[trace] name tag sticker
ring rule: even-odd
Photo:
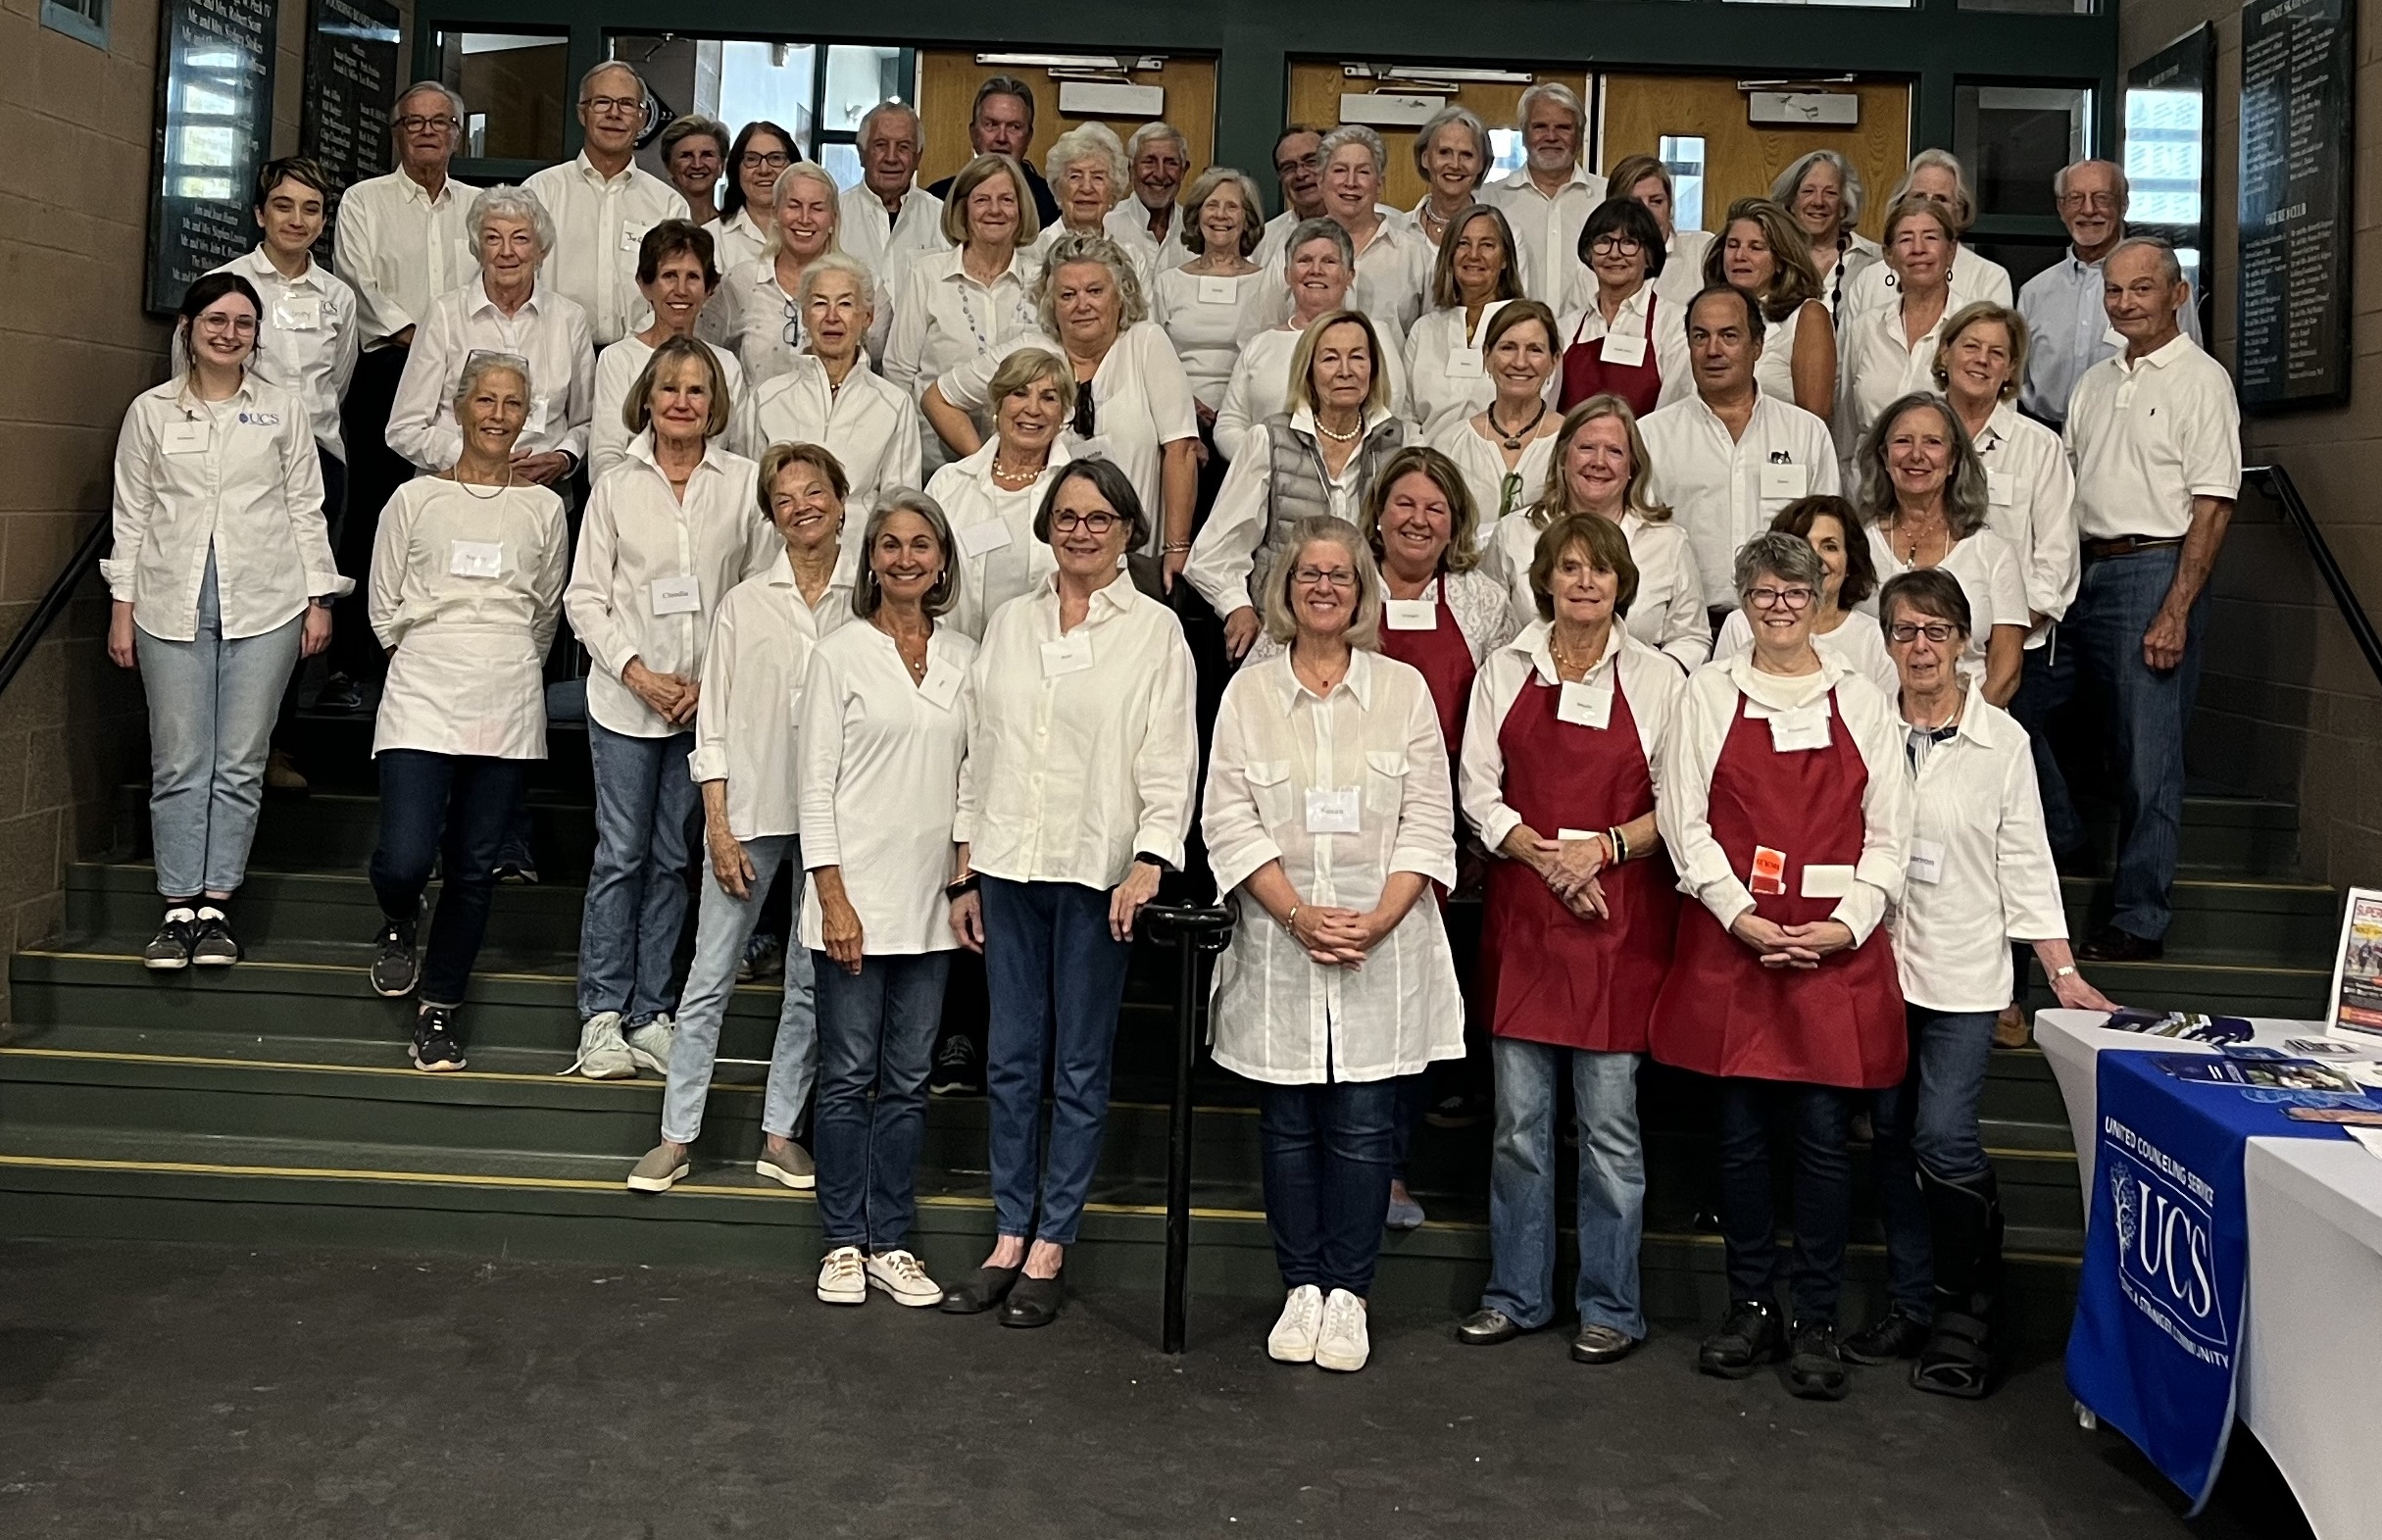
[[[1790,464],[1764,464],[1761,473],[1761,496],[1764,499],[1798,499],[1808,495],[1809,467]]]
[[[1786,858],[1783,852],[1769,847],[1758,845],[1754,851],[1748,882],[1749,891],[1758,896],[1780,895],[1785,892],[1784,876]]]
[[[1648,339],[1642,334],[1608,332],[1603,340],[1599,356],[1601,362],[1628,368],[1642,367],[1645,359]]]
[[[1237,284],[1231,277],[1203,275],[1197,279],[1197,303],[1211,305],[1226,305],[1234,303],[1237,297]]]
[[[633,253],[640,251],[644,231],[634,221],[623,221],[620,239],[620,250]]]
[[[1398,600],[1386,600],[1386,626],[1393,630],[1436,630],[1438,623],[1438,605],[1434,599]]]
[[[1989,505],[2006,508],[2011,504],[2014,490],[2013,477],[2010,472],[1998,471],[1987,471]]]
[[[701,595],[699,579],[690,575],[654,579],[650,586],[650,611],[657,617],[699,613],[701,609]]]
[[[1050,678],[1089,670],[1093,663],[1091,639],[1088,633],[1080,631],[1040,644],[1044,677]]]
[[[1451,378],[1477,378],[1484,374],[1483,351],[1475,347],[1459,346],[1451,349],[1448,356],[1446,372]]]
[[[1357,787],[1342,788],[1310,788],[1306,794],[1306,828],[1309,833],[1356,833],[1360,831],[1360,792]]]
[[[1908,880],[1934,885],[1940,881],[1944,847],[1938,842],[1914,838],[1910,847],[1907,868]]]
[[[1605,730],[1609,724],[1612,701],[1612,689],[1609,679],[1601,686],[1587,682],[1566,681],[1562,684],[1558,705],[1558,721]]]
[[[1802,871],[1801,896],[1807,899],[1829,899],[1842,898],[1850,892],[1855,881],[1856,868],[1849,865],[1806,865]]]
[[[957,541],[965,558],[973,559],[1012,545],[1012,533],[1007,523],[999,520],[992,520],[966,526],[957,531]]]
[[[503,543],[459,540],[450,541],[449,572],[453,575],[470,578],[490,579],[502,576]]]
[[[930,665],[926,677],[918,684],[918,693],[921,699],[940,710],[949,710],[958,697],[962,680],[961,671],[955,667],[938,662]]]
[[[1784,753],[1825,749],[1830,743],[1829,716],[1825,700],[1776,714],[1768,718],[1774,752]]]
[[[323,321],[322,300],[318,294],[288,294],[276,301],[273,307],[273,323],[278,329],[304,331],[320,329]]]
[[[184,420],[165,423],[162,434],[162,449],[165,454],[174,456],[204,453],[210,448],[212,423],[204,420]]]

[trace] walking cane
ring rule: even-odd
[[[1177,1033],[1175,1072],[1170,1113],[1166,1215],[1166,1248],[1162,1342],[1163,1352],[1175,1356],[1183,1351],[1185,1335],[1186,1283],[1190,1231],[1192,1083],[1199,1044],[1198,1019],[1201,960],[1224,949],[1233,919],[1222,907],[1150,904],[1141,913],[1153,924],[1153,938],[1173,941],[1178,956]]]

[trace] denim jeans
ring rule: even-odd
[[[416,919],[434,866],[443,850],[441,889],[422,960],[419,996],[425,1005],[461,1006],[485,930],[494,890],[494,870],[503,831],[525,787],[529,762],[391,748],[375,757],[380,792],[380,835],[370,865],[370,879],[384,916],[401,922]]]
[[[687,902],[684,877],[699,791],[687,773],[692,732],[653,740],[615,733],[591,719],[586,723],[594,775],[596,846],[584,901],[578,962],[577,1006],[582,1021],[604,1012],[621,1012],[628,1026],[640,1025],[672,1009],[670,981]]]
[[[1068,882],[1015,882],[986,875],[980,880],[989,1010],[986,1060],[991,1181],[999,1235],[1072,1245],[1102,1146],[1112,1078],[1114,1042],[1132,946],[1110,935],[1108,892]],[[1041,1137],[1041,1100],[1047,1063],[1054,1099],[1047,1152]],[[1370,1221],[1378,1228],[1387,1198],[1385,1187]]]
[[[2172,584],[2180,548],[2164,547],[2118,557],[2085,559],[2077,597],[2059,628],[2055,644],[2073,647],[2072,668],[2050,667],[2020,719],[2030,729],[2063,706],[2079,682],[2089,680],[2108,692],[2108,725],[2120,800],[2121,840],[2115,876],[2113,925],[2143,939],[2161,939],[2170,921],[2169,892],[2178,859],[2184,780],[2184,739],[2197,692],[2205,629],[2206,595],[2196,602],[2188,619],[2183,662],[2174,670],[2156,672],[2143,662],[2142,640]],[[2064,781],[2040,746],[2037,759],[2049,836],[2055,849],[2073,848],[2081,833]]]
[[[1266,1220],[1285,1288],[1344,1289],[1362,1298],[1368,1294],[1380,1249],[1391,1175],[1394,1109],[1407,1088],[1406,1077],[1365,1082],[1261,1086],[1260,1125]]]
[[[217,570],[211,550],[202,582],[193,640],[167,641],[134,626],[136,657],[147,700],[152,763],[152,840],[159,892],[169,899],[236,891],[242,884],[262,801],[265,766],[281,698],[300,658],[304,615],[256,636],[227,641],[222,634]]]
[[[1843,1280],[1851,1197],[1850,1162],[1847,1147],[1851,1112],[1860,1093],[1830,1086],[1732,1078],[1717,1081],[1719,1109],[1720,1214],[1731,1298],[1738,1301],[1775,1301],[1780,1269],[1770,1169],[1770,1112],[1782,1105],[1791,1119],[1796,1152],[1792,1206],[1795,1240],[1790,1290],[1795,1320],[1835,1321]]]
[[[817,979],[821,1066],[814,1136],[818,1202],[823,1249],[854,1245],[875,1255],[905,1247],[915,1216],[915,1173],[923,1127],[927,1080],[952,953],[940,951],[911,955],[865,956],[860,974],[849,974],[822,952],[806,954]]]
[[[684,988],[670,1053],[661,1130],[665,1141],[689,1145],[699,1136],[725,1016],[747,943],[763,912],[772,879],[784,866],[790,880],[801,879],[800,846],[795,836],[777,834],[741,842],[754,872],[746,899],[736,899],[720,886],[707,854],[704,869],[694,955]],[[762,1126],[766,1134],[790,1137],[817,1077],[819,1054],[810,952],[796,947],[786,955],[782,998],[763,1106]]]
[[[1919,1185],[1919,1167],[1939,1180],[1962,1183],[1990,1169],[1978,1126],[1978,1113],[1992,1046],[1996,1012],[1949,1013],[1909,1005],[1910,1066],[1902,1085],[1872,1093],[1873,1154],[1887,1243],[1890,1293],[1906,1312],[1923,1322],[1933,1316],[1930,1215]]]
[[[1635,1090],[1639,1055],[1573,1050],[1501,1036],[1492,1042],[1495,1069],[1495,1125],[1490,1196],[1492,1273],[1481,1303],[1530,1330],[1547,1324],[1555,1311],[1552,1295],[1558,1239],[1556,1105],[1561,1061],[1568,1057],[1579,1132],[1576,1228],[1579,1260],[1574,1301],[1582,1323],[1608,1326],[1637,1340],[1648,1335],[1640,1302],[1640,1257],[1646,1185]]]

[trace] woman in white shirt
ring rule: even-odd
[[[174,377],[134,398],[124,419],[114,459],[113,552],[100,566],[112,599],[106,648],[114,664],[142,674],[150,731],[152,840],[165,919],[144,952],[145,967],[161,970],[230,966],[242,955],[228,922],[228,902],[243,879],[261,802],[270,737],[282,694],[299,660],[323,651],[331,636],[330,603],[353,588],[336,571],[326,532],[321,471],[310,414],[298,395],[258,378],[251,366],[263,313],[257,290],[242,275],[216,272],[191,283],[176,312]]]
[[[1770,188],[1769,200],[1789,213],[1801,234],[1818,279],[1817,294],[1833,320],[1844,317],[1848,286],[1863,268],[1883,260],[1878,244],[1860,234],[1856,227],[1865,203],[1862,179],[1850,160],[1834,150],[1814,150],[1800,157],[1782,172]]]
[[[1657,156],[1641,154],[1626,157],[1613,167],[1607,185],[1611,196],[1637,202],[1652,214],[1661,232],[1664,259],[1659,275],[1662,294],[1683,308],[1702,284],[1706,256],[1714,236],[1709,230],[1676,228],[1673,182],[1667,166]]]
[[[1353,306],[1348,302],[1356,272],[1354,248],[1344,229],[1329,220],[1314,219],[1296,223],[1283,246],[1283,274],[1292,313],[1286,321],[1246,340],[1217,412],[1214,434],[1217,450],[1227,461],[1239,458],[1258,424],[1285,409],[1294,374],[1290,358],[1309,328],[1321,317]],[[1408,385],[1400,356],[1392,350],[1382,359],[1390,411],[1402,413]]]
[[[1201,825],[1217,888],[1236,917],[1231,945],[1216,964],[1210,1023],[1216,1063],[1259,1083],[1266,1209],[1287,1301],[1266,1341],[1270,1358],[1347,1372],[1363,1368],[1369,1354],[1366,1308],[1393,1172],[1394,1117],[1410,1080],[1433,1062],[1461,1058],[1464,1009],[1449,941],[1429,885],[1455,885],[1455,819],[1448,754],[1429,686],[1417,671],[1378,653],[1383,585],[1363,536],[1341,519],[1301,518],[1263,585],[1267,634],[1287,650],[1243,671],[1227,685],[1216,726]]]
[[[1436,251],[1459,217],[1479,204],[1479,190],[1496,161],[1486,124],[1468,109],[1452,104],[1435,113],[1415,132],[1412,148],[1415,168],[1426,193],[1406,216],[1413,227]],[[1512,260],[1514,248],[1509,241],[1506,254]]]
[[[1269,274],[1249,260],[1263,236],[1264,217],[1256,186],[1245,174],[1229,168],[1212,167],[1193,182],[1184,204],[1182,241],[1192,260],[1158,273],[1152,288],[1151,315],[1171,340],[1192,389],[1202,433],[1211,433],[1242,344],[1269,325],[1281,293]]]
[[[798,161],[778,175],[771,192],[769,237],[762,255],[727,272],[703,335],[736,354],[749,387],[756,388],[791,370],[806,341],[801,294],[804,274],[820,257],[836,250],[836,233],[841,211],[840,190],[831,174],[814,162]]]
[[[1839,496],[1824,494],[1796,500],[1780,511],[1767,527],[1772,531],[1806,538],[1820,558],[1824,572],[1810,630],[1813,646],[1823,653],[1840,659],[1890,697],[1899,684],[1876,618],[1863,606],[1874,597],[1878,584],[1868,540],[1854,506]],[[1730,612],[1713,641],[1712,661],[1725,662],[1752,648],[1753,630],[1742,608]]]
[[[1944,324],[1932,373],[1975,448],[1987,473],[1987,525],[2004,538],[2018,559],[2029,616],[2028,651],[2040,650],[2075,596],[2080,579],[2080,551],[2073,508],[2074,472],[2058,433],[2018,414],[2016,402],[2026,372],[2030,343],[2027,323],[2016,309],[1982,302],[1960,308]]]
[[[1388,410],[1380,334],[1364,311],[1329,313],[1308,327],[1292,357],[1288,411],[1265,421],[1230,470],[1192,550],[1186,576],[1224,623],[1226,656],[1235,660],[1247,654],[1263,628],[1253,596],[1264,587],[1265,568],[1280,557],[1290,530],[1305,519],[1329,516],[1352,522],[1387,463],[1408,442],[1409,424]]]
[[[806,345],[786,373],[758,387],[752,411],[761,443],[815,443],[828,448],[848,478],[849,500],[861,517],[847,524],[847,566],[857,569],[861,548],[859,527],[879,502],[897,488],[915,489],[921,477],[919,418],[909,394],[869,370],[863,343],[875,316],[875,281],[865,265],[841,253],[829,253],[812,264],[802,276],[798,297],[805,320]]]
[[[945,623],[973,640],[981,637],[993,615],[1006,603],[1038,587],[1057,567],[1050,547],[1031,531],[1053,474],[1073,457],[1060,435],[1078,390],[1071,372],[1060,356],[1036,347],[1008,354],[987,388],[997,403],[994,436],[972,455],[938,470],[926,489],[954,526],[956,592]]]
[[[946,1296],[945,1310],[976,1314],[1001,1305],[1003,1325],[1040,1327],[1059,1315],[1065,1253],[1074,1241],[1103,1138],[1117,1026],[1137,918],[1166,869],[1181,865],[1198,759],[1192,659],[1172,611],[1134,588],[1121,560],[1146,539],[1146,519],[1130,478],[1111,460],[1075,459],[1055,475],[1033,528],[1057,558],[1052,579],[995,613],[968,674],[974,709],[953,837],[962,843],[964,878],[950,920],[962,943],[984,953],[990,1007],[987,1063],[991,1184],[998,1240],[982,1267]],[[1040,1133],[1046,1065],[1054,1102],[1047,1152]]]
[[[736,133],[726,161],[727,186],[720,199],[720,218],[715,226],[717,266],[722,274],[760,257],[768,244],[768,233],[758,216],[768,216],[777,176],[799,158],[793,136],[773,122],[755,119]]]
[[[851,598],[857,574],[841,558],[842,535],[847,525],[847,484],[841,465],[824,445],[778,442],[764,452],[758,480],[769,519],[784,534],[796,593],[809,616],[812,633],[822,638],[852,619]]]
[[[595,785],[596,845],[582,913],[577,1000],[582,1026],[574,1069],[596,1078],[633,1078],[639,1067],[667,1071],[673,1023],[672,962],[686,905],[687,832],[698,797],[687,768],[713,614],[727,591],[779,557],[782,545],[769,523],[754,517],[755,464],[718,445],[729,418],[719,365],[707,343],[674,337],[658,348],[629,397],[633,439],[627,459],[595,485],[581,530],[565,611],[594,666],[586,685],[587,731]]]
[[[1966,431],[1944,399],[1929,392],[1908,395],[1889,406],[1864,439],[1858,469],[1873,568],[1885,580],[1908,570],[1941,567],[1959,578],[1969,598],[1975,625],[1969,640],[1970,661],[1982,667],[1980,687],[1988,703],[2005,707],[2017,688],[2029,617],[2017,555],[1989,525],[1987,475]]]
[[[946,889],[966,870],[966,847],[954,839],[958,790],[968,741],[970,639],[938,621],[954,597],[953,532],[935,501],[914,490],[896,490],[869,520],[854,622],[825,640],[813,666],[802,721],[802,830],[811,885],[800,937],[819,982],[821,1072],[816,1119],[822,1260],[816,1292],[826,1303],[859,1305],[874,1287],[908,1308],[937,1307],[945,1295],[906,1246],[915,1214],[915,1173],[924,1118],[925,1089],[955,938]]]
[[[1515,625],[1526,624],[1539,611],[1529,576],[1541,532],[1565,516],[1589,512],[1616,523],[1627,540],[1637,574],[1633,597],[1623,608],[1630,633],[1670,658],[1685,672],[1692,672],[1711,656],[1711,631],[1702,597],[1702,580],[1687,535],[1651,492],[1652,468],[1636,420],[1626,402],[1609,393],[1582,401],[1563,418],[1537,502],[1501,520],[1495,533],[1496,567],[1508,586]]]
[[[1379,204],[1386,172],[1386,149],[1378,133],[1364,124],[1344,124],[1322,137],[1323,213],[1346,231],[1353,248],[1356,276],[1349,304],[1371,317],[1386,345],[1403,354],[1406,333],[1421,314],[1430,282],[1434,251],[1428,239]]]
[[[368,610],[375,637],[391,656],[373,739],[381,824],[369,874],[383,917],[370,978],[384,999],[421,993],[410,1045],[414,1067],[429,1072],[466,1067],[457,1020],[486,926],[498,861],[524,794],[529,764],[547,756],[543,662],[559,621],[568,545],[563,504],[552,490],[520,481],[511,459],[533,394],[526,360],[483,352],[468,363],[452,409],[463,429],[462,453],[451,471],[401,485],[377,522]],[[435,869],[443,882],[423,960],[416,944],[422,898]]]
[[[1485,376],[1493,394],[1483,409],[1468,416],[1446,416],[1428,436],[1429,445],[1449,457],[1462,473],[1479,515],[1482,543],[1495,553],[1494,535],[1500,520],[1529,504],[1546,480],[1562,420],[1549,409],[1547,387],[1556,368],[1556,322],[1547,307],[1533,300],[1517,299],[1499,306],[1478,337]]]
[[[1960,161],[1948,151],[1930,147],[1914,155],[1904,177],[1885,201],[1889,210],[1911,198],[1934,203],[1945,211],[1956,233],[1964,233],[1975,222],[1978,207]],[[2007,306],[2013,303],[2012,283],[2006,269],[1963,244],[1957,244],[1948,264],[1953,309],[1982,300]],[[1840,327],[1858,315],[1889,305],[1900,282],[1889,267],[1881,261],[1864,268],[1849,284],[1846,307],[1839,314]]]
[[[1130,475],[1143,507],[1157,513],[1148,553],[1160,557],[1168,586],[1190,549],[1197,477],[1198,425],[1190,386],[1165,331],[1150,321],[1134,264],[1105,235],[1068,234],[1045,248],[1046,263],[1034,284],[1041,335],[1014,338],[995,353],[971,358],[926,389],[922,406],[929,422],[957,456],[972,455],[983,442],[974,414],[992,409],[989,385],[1001,355],[1033,345],[1056,352],[1070,364],[1077,390],[1068,425],[1071,446],[1080,451],[1097,439],[1101,453]]]
[[[954,249],[921,254],[904,267],[883,361],[884,375],[917,401],[938,379],[966,362],[994,356],[1013,339],[1037,333],[1040,325],[1031,289],[1038,264],[1028,251],[1040,228],[1021,167],[1008,156],[978,155],[957,174],[942,211],[942,232]],[[930,472],[952,457],[932,430],[922,430],[922,469]],[[976,424],[979,434],[989,425],[989,414]]]
[[[1911,804],[1891,706],[1875,687],[1810,644],[1810,621],[1822,577],[1818,557],[1802,538],[1764,531],[1740,548],[1731,578],[1756,632],[1753,651],[1690,676],[1661,750],[1657,821],[1685,894],[1671,966],[1655,1006],[1648,1040],[1655,1061],[1712,1078],[1719,1106],[1720,1211],[1730,1304],[1722,1323],[1700,1347],[1701,1370],[1739,1379],[1785,1353],[1789,1391],[1804,1398],[1838,1400],[1850,1387],[1836,1331],[1851,1197],[1848,1126],[1859,1093],[1900,1084],[1907,1063],[1907,1036],[1891,942],[1876,926],[1902,891]],[[1776,1295],[1783,1274],[1771,1175],[1771,1115],[1784,1104],[1795,1147],[1792,1317],[1782,1318]]]
[[[1678,910],[1674,876],[1656,830],[1654,759],[1685,680],[1618,622],[1638,576],[1624,537],[1610,520],[1572,514],[1543,533],[1530,562],[1537,620],[1485,664],[1474,685],[1459,781],[1464,813],[1492,853],[1483,924],[1480,995],[1489,1012],[1496,1069],[1496,1118],[1491,1183],[1492,1276],[1479,1308],[1459,1326],[1460,1341],[1487,1346],[1543,1326],[1555,1316],[1557,1084],[1567,1056],[1579,1133],[1575,1361],[1599,1365],[1622,1358],[1646,1336],[1638,1267],[1645,1187],[1635,1082],[1655,1000],[1670,961]]]
[[[1130,191],[1130,171],[1122,142],[1104,123],[1085,122],[1060,135],[1045,156],[1045,176],[1059,205],[1060,222],[1042,228],[1031,249],[1035,259],[1047,266],[1053,243],[1067,235],[1107,237],[1107,217]],[[1147,294],[1155,276],[1137,254],[1118,248]]]
[[[2003,1219],[1996,1177],[1980,1138],[1978,1116],[1998,1013],[2013,999],[2010,943],[2032,947],[2062,1008],[2110,1012],[2116,1008],[2075,969],[2026,734],[1960,670],[1971,620],[1960,585],[1941,571],[1918,571],[1891,578],[1880,601],[1901,681],[1898,716],[1907,737],[1905,768],[1915,807],[1907,884],[1890,919],[1910,1036],[1909,1067],[1901,1082],[1872,1096],[1873,1161],[1886,1229],[1891,1310],[1844,1342],[1846,1357],[1869,1365],[1915,1357],[1910,1382],[1919,1389],[1973,1400],[1992,1385],[1992,1323],[2001,1283]]]
[[[1952,312],[1948,271],[1958,237],[1947,211],[1931,201],[1916,199],[1895,204],[1885,219],[1885,260],[1898,278],[1893,300],[1858,315],[1846,325],[1843,395],[1835,425],[1842,453],[1849,459],[1889,405],[1910,394],[1933,389],[1932,372],[1944,322]]]
[[[1582,227],[1577,254],[1595,285],[1577,309],[1558,323],[1561,379],[1557,398],[1559,409],[1566,412],[1594,395],[1618,395],[1639,418],[1695,394],[1685,329],[1688,302],[1657,287],[1660,277],[1672,270],[1656,218],[1638,200],[1615,196],[1593,208]]]
[[[1428,432],[1449,418],[1465,418],[1492,399],[1495,388],[1485,366],[1485,329],[1506,304],[1523,298],[1511,227],[1501,210],[1475,204],[1454,216],[1449,233],[1440,240],[1430,282],[1430,310],[1412,325],[1405,348],[1413,417]]]
[[[781,549],[720,600],[712,620],[688,772],[701,797],[706,851],[696,940],[668,1062],[659,1144],[638,1162],[625,1180],[630,1191],[663,1192],[689,1173],[689,1148],[700,1134],[724,1018],[746,949],[781,869],[801,871],[804,852],[798,831],[803,701],[819,633],[799,580],[806,564],[816,572],[820,543],[810,526],[825,513],[811,489],[833,485],[843,472],[818,444],[772,446],[757,474],[763,510]],[[798,946],[785,959],[781,999],[762,1112],[764,1145],[755,1171],[797,1191],[815,1186],[814,1158],[792,1136],[819,1069],[812,957]]]
[[[644,330],[630,332],[598,353],[595,366],[589,462],[590,480],[599,479],[624,459],[631,436],[622,412],[629,390],[660,344],[671,337],[696,336],[702,316],[720,281],[714,259],[714,230],[673,219],[655,225],[640,239],[637,285],[655,319]],[[733,354],[716,353],[730,397],[730,425],[724,440],[732,451],[748,455],[754,451],[753,401]]]
[[[1826,306],[1816,297],[1818,282],[1803,234],[1784,210],[1764,199],[1740,199],[1731,205],[1721,232],[1708,252],[1703,274],[1707,284],[1728,283],[1756,295],[1766,323],[1754,373],[1762,391],[1792,403],[1824,420],[1832,412],[1836,398],[1836,336]]]

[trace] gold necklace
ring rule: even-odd
[[[458,471],[452,477],[457,485],[462,488],[475,501],[490,502],[497,500],[514,486],[517,472],[512,463],[508,461],[506,480],[485,496],[471,490],[471,483],[464,482]]]

